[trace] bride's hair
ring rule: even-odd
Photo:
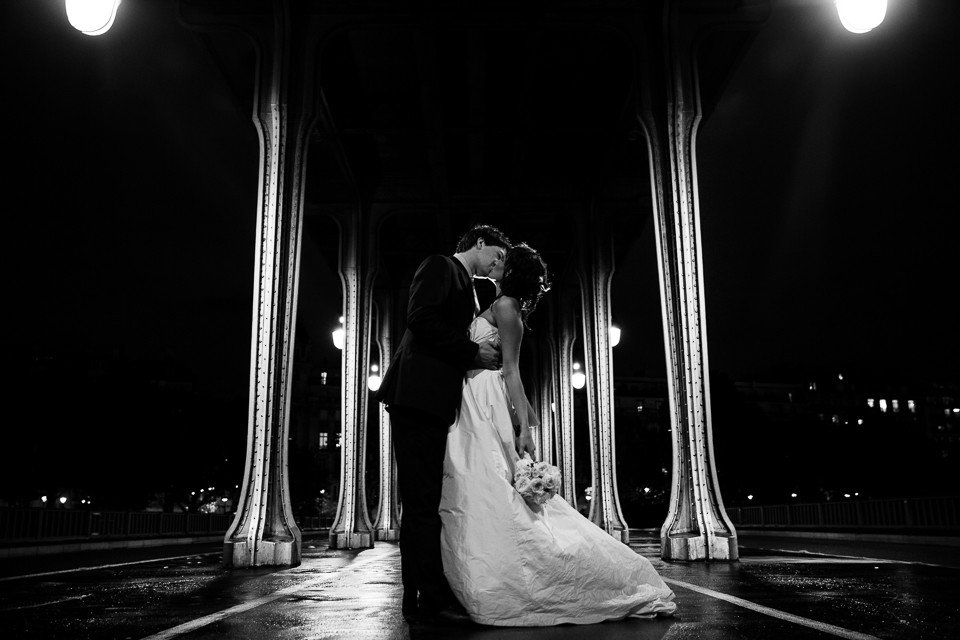
[[[524,243],[520,243],[507,250],[504,266],[504,274],[501,281],[500,294],[516,298],[521,306],[521,317],[525,326],[529,316],[534,310],[543,294],[550,289],[550,284],[547,265],[536,250]]]

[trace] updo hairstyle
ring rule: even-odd
[[[540,299],[550,288],[550,284],[547,266],[538,252],[525,243],[520,243],[507,250],[504,266],[504,273],[501,283],[501,294],[515,298],[519,301],[521,308],[521,317],[525,327],[529,316],[535,309]]]

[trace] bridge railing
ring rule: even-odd
[[[808,503],[748,506],[728,508],[727,513],[734,525],[745,528],[799,529],[872,529],[944,531],[960,529],[960,496],[942,497],[859,500],[849,500],[837,502]]]
[[[144,512],[98,511],[55,509],[19,508],[0,508],[0,544],[40,541],[143,538],[207,535],[225,533],[233,518],[233,514],[208,514]]]
[[[83,510],[32,508],[5,508],[0,508],[0,545],[15,545],[32,542],[80,541],[201,536],[225,534],[233,519],[233,514],[214,514]],[[329,519],[316,516],[306,516],[296,520],[302,531],[311,532],[319,531],[325,526],[329,527]]]

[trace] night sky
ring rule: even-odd
[[[57,451],[98,431],[88,425],[111,423],[114,434],[133,429],[143,443],[154,407],[134,407],[141,419],[130,419],[131,401],[115,383],[132,375],[191,381],[203,414],[220,423],[211,433],[245,434],[257,179],[257,140],[249,119],[196,39],[177,24],[166,3],[127,0],[108,36],[88,39],[68,27],[60,0],[16,0],[3,3],[5,196],[8,290],[4,349],[19,381],[8,389],[7,407],[30,402],[16,443],[36,442],[32,427],[57,422],[65,441],[44,443]],[[886,20],[875,32],[858,36],[843,31],[830,1],[772,1],[772,14],[726,86],[722,99],[700,128],[698,164],[711,368],[733,379],[796,381],[813,374],[841,371],[896,380],[956,381],[960,345],[955,308],[958,230],[955,200],[958,139],[957,6],[953,0],[891,0]],[[662,375],[663,352],[653,239],[648,227],[617,275],[614,316],[624,328],[624,340],[616,353],[616,373]],[[46,358],[137,362],[137,367],[100,375],[81,365],[68,377],[26,375]],[[187,439],[192,423],[183,423],[176,436]]]

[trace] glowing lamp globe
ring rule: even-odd
[[[585,386],[586,378],[585,374],[580,370],[581,365],[578,363],[574,363],[573,366],[574,371],[571,376],[571,382],[572,386],[576,389],[581,389]]]
[[[868,32],[881,24],[884,19],[887,7],[887,0],[836,0],[838,15],[842,25],[850,32],[859,34]]]
[[[86,35],[97,36],[106,33],[112,26],[121,0],[65,0],[65,7],[68,20],[73,27]]]
[[[610,340],[610,346],[615,347],[619,344],[621,337],[621,330],[619,327],[611,325],[609,330]]]
[[[376,392],[380,387],[382,382],[382,378],[379,374],[379,369],[378,365],[374,364],[371,367],[371,373],[367,380],[368,386],[368,390]]]

